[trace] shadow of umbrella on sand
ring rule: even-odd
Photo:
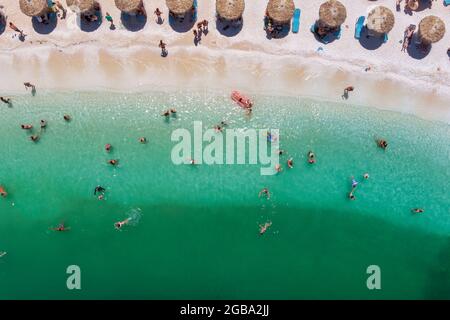
[[[142,0],[115,0],[115,4],[117,8],[121,11],[121,22],[124,28],[125,28],[129,31],[135,32],[143,29],[146,24],[147,20],[147,16],[145,10]]]
[[[230,37],[237,35],[242,29],[243,25],[243,20],[242,18],[245,7],[245,0],[216,0],[216,10],[217,16],[216,23],[216,27],[219,32],[220,33],[225,36]]]

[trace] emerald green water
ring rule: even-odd
[[[450,208],[449,191],[450,127],[445,123],[423,121],[414,117],[357,106],[350,106],[297,98],[255,97],[255,113],[249,118],[229,101],[228,94],[179,92],[170,94],[56,93],[38,92],[37,96],[15,96],[14,107],[0,106],[0,182],[9,192],[8,198],[0,199],[0,250],[9,252],[0,261],[0,299],[120,299],[204,298],[209,299],[334,299],[338,298],[389,299],[450,298]],[[285,170],[277,176],[260,176],[260,165],[174,166],[170,157],[172,146],[170,135],[175,128],[193,129],[193,121],[201,121],[208,128],[222,120],[228,121],[231,128],[280,128],[281,147],[288,152],[281,160]],[[20,124],[32,123],[37,127],[40,119],[47,119],[48,127],[37,144],[31,142]],[[81,267],[81,290],[68,290],[66,269],[70,264]],[[368,290],[366,269],[370,264],[381,267],[381,290]],[[113,223],[138,212],[139,222],[115,231]],[[347,199],[352,174],[360,181],[355,202]],[[158,114],[167,107],[176,107],[179,117],[166,121]],[[93,197],[93,188],[99,184],[107,188],[105,202]],[[375,137],[382,137],[390,141],[386,153],[375,146]],[[63,220],[72,229],[68,232],[54,232],[49,229]],[[315,151],[318,162],[313,166],[306,164],[306,154],[311,149]],[[258,191],[268,186],[272,194],[270,200],[258,198]],[[274,223],[262,237],[257,226],[267,221]],[[288,170],[284,164],[288,156],[294,157],[295,169]],[[110,158],[118,158],[121,164],[115,169],[105,163]],[[415,207],[425,207],[425,214],[413,215],[409,210]],[[105,143],[112,143],[114,150],[109,155],[104,152]],[[62,120],[64,112],[74,119],[68,123]],[[140,136],[148,137],[144,146],[138,142]],[[370,173],[370,179],[361,181],[364,172]]]

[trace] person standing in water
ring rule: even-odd
[[[158,45],[161,50],[161,56],[163,57],[167,56],[168,53],[166,47],[166,43],[163,42],[163,40],[160,40],[160,41],[159,45]]]
[[[105,150],[106,152],[110,152],[112,148],[111,144],[106,144],[105,146]]]
[[[9,106],[11,106],[12,102],[11,104],[11,100],[10,98],[0,97],[0,99],[1,101]]]

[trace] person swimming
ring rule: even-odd
[[[7,254],[7,252],[5,251],[0,251],[0,258],[1,258]]]
[[[106,152],[110,152],[112,148],[112,145],[110,144],[106,144],[105,147]]]
[[[128,224],[131,219],[132,218],[128,218],[122,221],[116,222],[114,225],[117,230],[121,229],[124,225]]]
[[[259,225],[260,229],[260,235],[263,235],[268,229],[272,224],[272,222],[267,222],[263,225]]]
[[[378,147],[379,147],[385,150],[386,149],[388,145],[387,141],[382,139],[378,139],[377,142]]]
[[[0,196],[2,197],[6,197],[8,194],[3,186],[0,185]]]
[[[411,211],[414,213],[423,213],[424,211],[424,209],[420,208],[413,208]]]
[[[117,165],[119,160],[115,159],[110,159],[112,160],[108,160],[108,163],[111,165],[116,166]]]
[[[143,144],[147,143],[147,139],[144,137],[140,137],[139,140],[139,142]]]
[[[10,105],[11,105],[11,99],[9,98],[0,97],[0,100],[4,103]]]
[[[275,167],[275,171],[279,173],[280,172],[282,171],[282,168],[280,164],[276,164]]]
[[[41,129],[46,128],[47,124],[46,120],[40,120],[40,127],[43,128]]]
[[[289,169],[292,169],[293,167],[293,159],[292,157],[287,160],[287,165]]]
[[[99,185],[95,187],[94,191],[94,195],[96,195],[98,193],[102,193],[106,191],[107,190],[103,187]]]
[[[262,197],[260,196],[264,195],[268,198],[266,199],[270,199],[270,193],[268,188],[264,188],[259,192],[258,197]]]
[[[54,231],[69,231],[70,229],[70,227],[65,227],[64,223],[61,223],[57,226],[59,227],[53,228],[51,229]]]
[[[358,182],[352,175],[351,179],[352,179],[351,183],[352,187],[352,189],[356,188],[358,184]]]
[[[369,180],[369,174],[367,173],[366,172],[363,176],[363,178],[367,180],[368,178]]]
[[[31,136],[30,137],[31,141],[36,142],[39,140],[39,136],[37,135],[33,135]]]
[[[162,115],[163,116],[167,117],[170,116],[170,110],[167,110],[163,112]]]
[[[71,116],[67,114],[66,113],[63,117],[63,119],[67,122],[71,121]]]
[[[315,154],[311,151],[309,151],[308,154],[308,161],[310,164],[314,164],[316,162],[315,158]]]
[[[26,130],[30,130],[34,127],[30,124],[22,124],[21,127],[22,129]]]
[[[352,189],[352,190],[349,194],[348,196],[350,200],[356,200],[356,198],[354,194],[354,189]]]
[[[277,150],[278,155],[283,155],[285,151],[281,149]]]

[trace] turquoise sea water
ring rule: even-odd
[[[414,117],[357,106],[351,106],[298,98],[254,97],[256,108],[249,118],[224,95],[211,92],[197,93],[51,93],[39,92],[36,96],[15,96],[13,107],[0,106],[0,182],[9,192],[8,198],[0,199],[0,250],[9,252],[0,261],[0,299],[95,299],[155,299],[172,298],[241,299],[430,298],[450,298],[450,165],[450,126],[444,123],[423,121]],[[193,129],[193,121],[202,121],[205,128],[209,128],[225,119],[231,128],[279,128],[281,147],[287,154],[282,156],[283,172],[275,176],[260,176],[260,165],[175,166],[171,160],[171,132],[177,128]],[[47,119],[48,127],[37,144],[31,142],[20,124],[33,123],[37,128],[40,119]],[[68,291],[66,267],[77,264],[81,269],[81,290]],[[381,270],[381,290],[367,290],[368,265],[378,265]],[[130,215],[139,216],[139,220],[119,231],[112,224]],[[352,174],[360,181],[354,202],[347,199]],[[177,108],[178,116],[167,121],[159,113],[168,107]],[[107,188],[104,202],[93,196],[93,188],[99,184]],[[374,141],[377,136],[389,141],[388,151],[379,150]],[[306,153],[313,149],[318,160],[314,167],[306,163]],[[269,200],[258,198],[258,191],[267,186],[273,194]],[[50,231],[62,221],[72,228],[69,232]],[[274,224],[260,237],[258,225],[268,221]],[[288,156],[293,156],[295,167],[289,171],[284,164]],[[415,216],[409,210],[415,207],[425,207],[425,213]],[[120,160],[116,169],[105,162],[113,157]],[[110,155],[103,150],[106,142],[114,146]],[[72,116],[72,122],[63,122],[65,112]],[[137,142],[142,135],[148,138],[146,145]],[[365,171],[371,178],[362,182]]]

